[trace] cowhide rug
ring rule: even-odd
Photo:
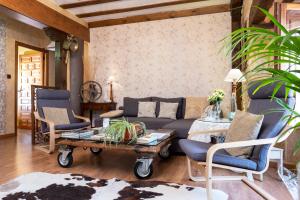
[[[184,185],[154,181],[125,181],[114,178],[109,180],[101,179],[97,179],[78,174],[52,174],[39,172],[35,172],[21,176],[5,184],[0,186],[0,199],[7,200],[23,199],[30,200],[34,200],[38,199],[45,200],[96,200],[136,200],[140,199],[147,200],[202,200],[206,199],[206,192],[204,188],[196,187],[192,187]],[[223,191],[214,190],[213,193],[214,199],[219,200],[227,199],[229,197]]]

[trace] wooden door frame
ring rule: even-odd
[[[46,58],[46,56],[45,55],[49,53],[49,51],[45,49],[17,41],[15,41],[15,83],[14,81],[15,87],[15,95],[14,93],[15,99],[15,114],[14,112],[15,118],[15,135],[19,134],[18,133],[17,129],[18,129],[17,125],[18,115],[18,75],[18,67],[19,58],[18,49],[19,47],[23,47],[41,52],[43,53],[43,58]],[[49,73],[49,60],[46,63],[46,67],[45,64],[45,60],[43,59],[43,63],[42,68],[43,72],[43,85],[44,83],[44,78],[46,79],[46,85],[50,84],[49,83],[49,77],[48,79]],[[45,72],[45,66],[46,68],[46,73]],[[45,78],[44,76],[46,74],[46,76]],[[49,59],[49,56],[48,57],[47,59]]]

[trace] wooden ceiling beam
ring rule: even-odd
[[[87,6],[99,4],[114,2],[121,1],[119,0],[91,0],[87,1],[84,1],[73,3],[66,4],[62,4],[59,6],[65,9],[69,9],[74,8]]]
[[[20,14],[37,21],[47,26],[52,27],[64,32],[71,34],[80,38],[86,41],[90,40],[89,28],[75,21],[55,10],[42,3],[38,0],[34,0],[26,1],[26,3],[20,3],[20,0],[0,0],[0,5],[1,5]]]
[[[139,6],[126,8],[122,8],[118,9],[108,10],[94,12],[79,14],[78,13],[77,17],[81,18],[97,16],[112,14],[122,13],[127,12],[135,11],[148,9],[161,7],[177,5],[189,3],[193,3],[203,1],[205,0],[179,0],[177,1],[165,2],[153,4]]]
[[[137,16],[133,16],[115,19],[111,19],[92,22],[89,23],[89,27],[91,28],[109,26],[134,23],[159,20],[174,18],[185,17],[199,15],[217,13],[223,12],[227,12],[231,9],[229,4],[223,4],[221,5],[217,5],[198,8],[178,11],[170,11],[158,13],[141,15]]]

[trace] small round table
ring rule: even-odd
[[[224,118],[218,119],[210,118],[207,118],[203,119],[198,119],[194,121],[189,131],[188,136],[189,134],[189,139],[203,142],[207,143],[211,143],[212,141],[212,136],[213,138],[215,137],[217,141],[224,139],[224,133],[227,129],[228,130],[231,123],[230,119]],[[220,136],[223,136],[223,137],[220,138]]]

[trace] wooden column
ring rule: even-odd
[[[80,104],[81,100],[80,93],[80,89],[83,82],[83,60],[84,44],[83,40],[78,40],[79,46],[78,50],[75,52],[71,52],[70,61],[70,83],[71,101],[72,107],[74,111],[76,114],[80,114],[81,112]]]
[[[53,41],[55,41],[55,87],[61,89],[66,89],[67,87],[67,67],[65,63],[65,53],[66,53],[63,49],[63,43],[66,38],[67,38],[67,34],[63,32],[53,28],[44,28],[45,32],[49,38]]]
[[[242,0],[231,0],[231,10],[232,22],[232,26],[231,28],[232,32],[240,28],[241,28],[241,16],[242,18],[241,12],[243,3]],[[237,85],[236,97],[237,103],[237,107],[240,111],[242,108],[242,90],[241,85],[239,82]],[[232,68],[241,68],[240,65],[242,61],[241,59],[238,60],[232,63]],[[242,45],[238,45],[233,54],[239,50],[241,46]],[[243,69],[240,70],[243,71]]]

